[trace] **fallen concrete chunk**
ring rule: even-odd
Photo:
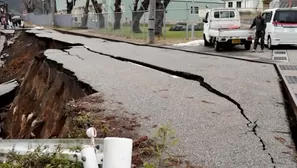
[[[1,53],[4,48],[5,43],[6,41],[6,37],[2,35],[1,37],[0,35],[0,51]]]
[[[17,79],[13,79],[13,80],[0,84],[0,100],[2,100],[2,96],[12,91],[18,87],[19,85],[19,83],[15,80]]]
[[[7,30],[0,30],[1,33],[6,34],[14,34],[15,32],[15,30],[11,29]]]
[[[19,85],[19,83],[15,80],[17,79],[13,79],[13,80],[0,84],[0,108],[5,107],[7,105],[8,105],[14,100],[16,91]]]

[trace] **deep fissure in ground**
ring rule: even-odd
[[[139,65],[159,71],[172,75],[174,75],[185,79],[199,82],[202,87],[206,89],[210,92],[227,100],[236,106],[239,110],[241,115],[248,121],[247,126],[250,130],[246,132],[252,132],[259,140],[262,146],[262,151],[266,151],[267,148],[264,141],[263,140],[258,134],[257,129],[259,127],[257,123],[257,119],[256,121],[252,121],[248,118],[244,112],[244,110],[238,102],[229,96],[219,91],[206,82],[205,82],[203,77],[195,74],[187,73],[189,72],[176,71],[169,69],[168,69],[154,65],[147,63],[118,56],[116,56],[96,51],[90,49],[82,45],[83,46],[88,50],[92,52],[97,53],[101,55],[110,57],[110,58],[126,62],[130,62]],[[268,152],[267,153],[273,165],[273,167],[276,167],[274,159],[272,155]]]
[[[137,166],[142,166],[145,159],[150,156],[146,151],[154,145],[147,136],[138,135],[136,130],[139,126],[138,119],[150,119],[145,117],[123,111],[123,116],[118,114],[122,111],[112,114],[105,114],[106,109],[101,105],[104,101],[104,95],[96,91],[87,84],[79,81],[72,71],[65,69],[62,65],[53,60],[49,60],[44,56],[43,52],[48,49],[57,49],[65,51],[73,46],[77,46],[77,44],[72,45],[46,38],[39,38],[32,34],[21,32],[19,36],[16,40],[14,44],[5,48],[2,53],[10,54],[5,61],[5,67],[0,69],[0,83],[8,81],[12,79],[17,79],[21,85],[18,88],[1,98],[0,103],[3,99],[8,100],[0,109],[0,114],[1,138],[35,138],[87,138],[85,131],[90,126],[96,126],[98,138],[111,137],[124,137],[133,139],[133,149],[132,164]]]
[[[92,52],[94,52],[104,56],[107,56],[114,59],[126,62],[130,62],[139,65],[156,70],[162,72],[172,75],[180,77],[185,79],[199,82],[202,87],[206,89],[210,92],[227,100],[233,104],[236,105],[239,110],[241,115],[248,121],[247,126],[250,130],[259,140],[259,141],[262,145],[262,151],[266,151],[267,148],[264,141],[263,140],[258,134],[257,129],[259,127],[257,123],[257,119],[256,121],[252,121],[248,118],[244,112],[244,110],[238,102],[229,96],[219,91],[206,82],[205,82],[203,77],[195,74],[193,74],[186,72],[180,71],[176,71],[162,67],[161,67],[147,63],[118,56],[111,55],[96,51],[94,51],[89,48],[85,47],[87,49]],[[274,159],[270,152],[266,152],[269,157],[274,168],[275,167],[276,167]]]
[[[20,39],[25,38],[31,39],[31,43],[26,39],[27,46],[31,46],[35,49],[29,50],[24,48],[20,48],[19,51],[27,51],[23,53],[12,54],[14,52],[6,48],[6,52],[11,52],[12,55],[20,55],[24,58],[23,61],[18,62],[14,62],[13,57],[9,57],[7,65],[7,69],[2,72],[2,77],[0,72],[0,83],[11,79],[16,78],[22,82],[22,85],[17,92],[17,96],[12,104],[19,104],[28,105],[37,99],[42,97],[40,97],[45,89],[48,93],[53,88],[57,87],[52,91],[56,97],[51,97],[52,100],[62,97],[65,92],[67,86],[71,83],[75,83],[72,88],[77,88],[68,92],[70,95],[64,96],[66,97],[56,111],[61,111],[65,104],[72,99],[77,99],[96,92],[89,85],[79,81],[71,71],[64,69],[62,65],[54,61],[47,60],[43,53],[46,49],[59,49],[65,52],[71,45],[53,40],[48,38],[38,38],[32,34],[22,33]],[[210,92],[227,100],[236,106],[239,110],[241,115],[248,121],[247,126],[259,140],[262,145],[262,150],[266,151],[266,146],[262,138],[258,135],[257,128],[258,128],[257,121],[252,121],[245,115],[244,110],[238,102],[229,96],[219,91],[204,81],[204,77],[186,72],[172,70],[139,61],[129,59],[94,51],[88,48],[88,50],[117,60],[134,63],[139,65],[189,80],[199,82],[201,86],[208,90]],[[59,137],[58,126],[51,132],[43,127],[56,127],[42,120],[43,117],[50,117],[46,114],[34,113],[36,111],[42,111],[39,109],[34,107],[33,113],[22,113],[23,115],[16,118],[12,118],[11,122],[18,122],[22,125],[24,129],[20,129],[20,127],[12,128],[12,130],[6,133],[5,137],[10,138],[47,138]],[[18,113],[18,108],[13,105],[10,108],[5,110],[12,112],[9,114]],[[58,125],[60,126],[66,123],[66,119],[63,115],[58,119],[62,121]],[[274,159],[268,151],[267,155],[271,158],[271,163],[275,166]],[[55,84],[53,79],[64,79],[60,82]],[[71,93],[77,92],[76,89],[80,90],[78,95],[71,95]],[[35,84],[39,82],[46,86],[41,89],[38,89],[42,84]],[[23,97],[31,101],[22,101]],[[34,122],[35,123],[34,128],[30,128]],[[11,74],[11,70],[15,70],[17,71]],[[54,120],[57,120],[56,116],[52,116]],[[30,96],[33,92],[36,97]],[[27,129],[30,131],[28,132],[21,131]],[[79,44],[75,44],[75,46],[84,46]],[[31,59],[32,55],[38,55]],[[32,59],[33,61],[30,67],[29,66]],[[28,73],[24,73],[29,68]],[[32,88],[28,90],[29,87],[36,86]],[[24,120],[28,120],[24,125]],[[39,132],[45,132],[41,135]],[[50,107],[52,111],[52,103]],[[6,125],[10,125],[8,121]],[[17,42],[15,45],[22,42]],[[16,134],[13,132],[19,132]]]
[[[72,46],[63,42],[59,42],[49,39],[42,39],[38,38],[34,35],[22,32],[12,46],[7,46],[2,53],[10,54],[6,59],[5,67],[0,69],[0,82],[2,83],[12,79],[17,79],[21,84],[18,89],[14,90],[8,94],[1,98],[1,100],[9,100],[0,108],[2,128],[1,135],[4,138],[47,138],[62,137],[61,132],[62,129],[65,125],[67,118],[63,112],[64,105],[71,100],[80,98],[92,94],[96,92],[91,86],[77,79],[73,72],[63,68],[63,66],[54,61],[48,60],[43,54],[44,51],[48,49],[59,49],[63,50]]]

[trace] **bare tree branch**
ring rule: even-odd
[[[40,1],[38,0],[22,0],[25,8],[26,8],[27,12],[29,13],[33,13],[37,7],[38,6],[40,5]]]

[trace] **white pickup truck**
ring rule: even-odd
[[[245,49],[249,50],[251,46],[254,34],[254,31],[247,28],[241,28],[240,14],[237,9],[231,8],[214,8],[209,10],[206,14],[205,18],[203,19],[204,25],[203,35],[204,41],[205,46],[214,46],[215,50],[219,52],[221,48],[229,48],[235,45],[244,45]]]

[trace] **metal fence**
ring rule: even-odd
[[[60,27],[65,27],[73,29],[85,29],[89,32],[102,34],[111,36],[122,37],[129,39],[138,39],[146,42],[148,37],[148,11],[132,11],[132,7],[128,6],[122,13],[106,12],[100,14],[90,13],[88,15],[82,14],[82,10],[73,9],[72,14],[55,14],[54,19],[55,26]],[[158,38],[160,39],[184,40],[202,38],[203,23],[202,20],[205,16],[206,12],[212,7],[218,7],[225,6],[225,4],[210,5],[210,8],[195,8],[195,3],[187,2],[183,1],[183,3],[175,1],[170,3],[173,6],[165,10],[157,11],[156,17],[157,15],[165,13],[161,24],[158,29],[162,28],[162,35]],[[246,6],[242,6],[242,8],[237,8],[240,12],[242,22],[244,26],[250,25],[253,19],[256,15],[258,11],[262,11],[266,8],[264,4],[253,3],[252,7],[248,8]],[[41,15],[27,14],[24,18],[26,21],[36,25],[48,26],[52,24],[51,19],[52,15]],[[296,4],[289,4],[279,0],[273,0],[270,4],[270,8],[277,7],[290,7],[297,6]],[[102,11],[113,11],[112,6],[108,6]],[[140,20],[136,20],[137,16]],[[179,23],[179,25],[175,24]]]
[[[137,39],[147,41],[148,33],[148,11],[138,11],[134,12],[130,6],[126,10],[121,13],[108,12],[104,12],[100,14],[90,13],[87,15],[81,13],[81,11],[72,11],[72,14],[61,14],[57,13],[54,17],[54,24],[58,27],[62,27],[82,29],[82,28],[90,30],[96,33],[122,37],[129,39]],[[171,8],[164,10],[157,10],[156,13],[165,13],[162,21],[162,24],[158,27],[162,29],[160,39],[188,39],[191,35],[197,38],[201,36],[201,31],[203,28],[202,17],[198,14],[191,14],[191,5],[186,2],[183,2],[183,5],[172,5],[176,8]],[[31,13],[24,16],[24,20],[31,23],[35,25],[48,26],[52,24],[50,20],[52,14],[46,15],[35,15]],[[195,31],[191,32],[192,24],[194,24]],[[208,9],[198,9],[203,12]],[[139,17],[139,20],[133,19]],[[174,3],[182,3],[180,2],[171,2]],[[177,23],[181,23],[177,26],[176,25]],[[113,12],[113,9],[109,10]]]

